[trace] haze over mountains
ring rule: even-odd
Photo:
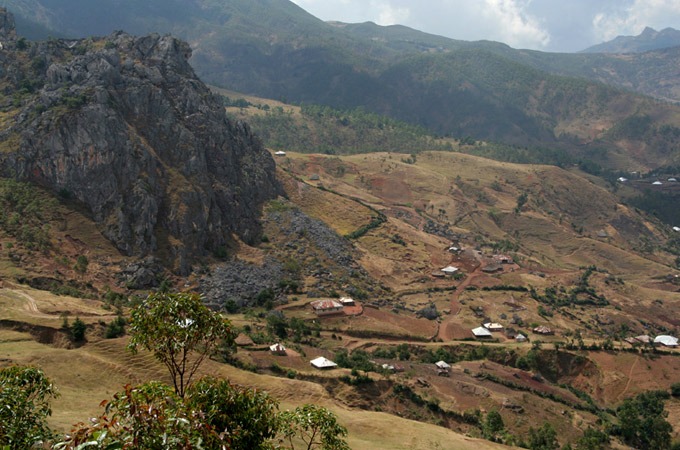
[[[582,53],[636,53],[662,49],[680,46],[680,31],[669,27],[659,31],[647,26],[638,36],[619,36],[610,41],[595,45],[583,50]]]

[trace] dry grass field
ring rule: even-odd
[[[0,318],[0,367],[11,365],[33,365],[42,368],[54,382],[61,396],[53,402],[53,414],[49,422],[55,429],[67,432],[73,424],[101,413],[100,401],[110,397],[128,383],[134,384],[153,379],[168,381],[164,368],[149,354],[132,355],[125,349],[127,338],[110,339],[92,338],[79,348],[66,348],[67,340],[39,343],[31,328],[24,332],[9,330],[4,320],[16,317],[16,310],[22,308],[21,300],[31,305],[26,315],[58,327],[59,313],[51,310],[60,299],[43,293],[30,301],[19,287],[11,292],[4,288],[0,293],[1,308]],[[474,449],[481,448],[498,449],[507,447],[463,436],[445,428],[400,418],[390,414],[352,409],[340,404],[318,383],[288,379],[242,371],[234,367],[210,361],[202,369],[203,373],[224,377],[235,383],[264,390],[281,402],[281,408],[291,408],[304,403],[312,403],[330,408],[350,431],[348,441],[352,448],[399,449],[418,449],[447,448]],[[67,302],[70,313],[82,317],[105,317],[107,312],[94,307],[92,302],[69,298]],[[297,356],[294,363],[311,372],[307,359]]]

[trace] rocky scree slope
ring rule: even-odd
[[[81,203],[106,237],[124,254],[140,256],[157,253],[179,273],[187,274],[194,258],[226,249],[235,235],[247,242],[254,242],[260,234],[259,216],[263,202],[279,195],[281,190],[274,176],[275,163],[245,124],[228,121],[220,103],[197,77],[188,62],[191,52],[187,44],[170,36],[151,35],[138,38],[119,32],[102,39],[64,40],[30,43],[15,38],[10,14],[5,13],[0,21],[6,24],[0,58],[3,69],[0,78],[3,96],[0,105],[4,118],[0,139],[4,143],[0,157],[1,175],[34,182]]]

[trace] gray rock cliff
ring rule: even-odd
[[[56,40],[29,44],[29,48],[1,54],[4,81],[15,89],[12,99],[1,104],[2,111],[14,115],[14,123],[0,130],[0,139],[6,143],[0,156],[0,168],[4,175],[34,182],[74,199],[84,205],[105,236],[127,255],[160,255],[180,273],[188,273],[193,259],[229,247],[234,235],[247,242],[255,241],[260,235],[259,217],[263,203],[282,192],[274,177],[275,166],[271,157],[245,124],[228,120],[220,102],[196,76],[188,62],[191,51],[187,44],[170,36],[151,35],[138,38],[119,32],[102,39],[71,41]],[[5,89],[6,100],[12,88]]]

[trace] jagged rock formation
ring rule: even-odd
[[[260,232],[259,217],[262,204],[282,192],[274,177],[274,162],[246,125],[228,120],[220,102],[196,76],[188,62],[191,52],[189,45],[170,36],[151,35],[138,38],[119,32],[105,38],[72,41],[56,40],[30,44],[25,48],[2,52],[4,100],[0,107],[4,113],[14,115],[16,122],[1,129],[0,139],[4,141],[0,162],[3,175],[35,182],[83,204],[106,236],[125,254],[142,256],[154,253],[173,263],[178,273],[188,273],[192,259],[211,251],[224,251],[235,235],[247,242],[255,241]],[[4,13],[0,24],[11,24],[11,16]]]
[[[14,18],[12,14],[6,12],[3,8],[0,12],[0,35],[3,40],[15,40],[16,38],[15,22]]]

